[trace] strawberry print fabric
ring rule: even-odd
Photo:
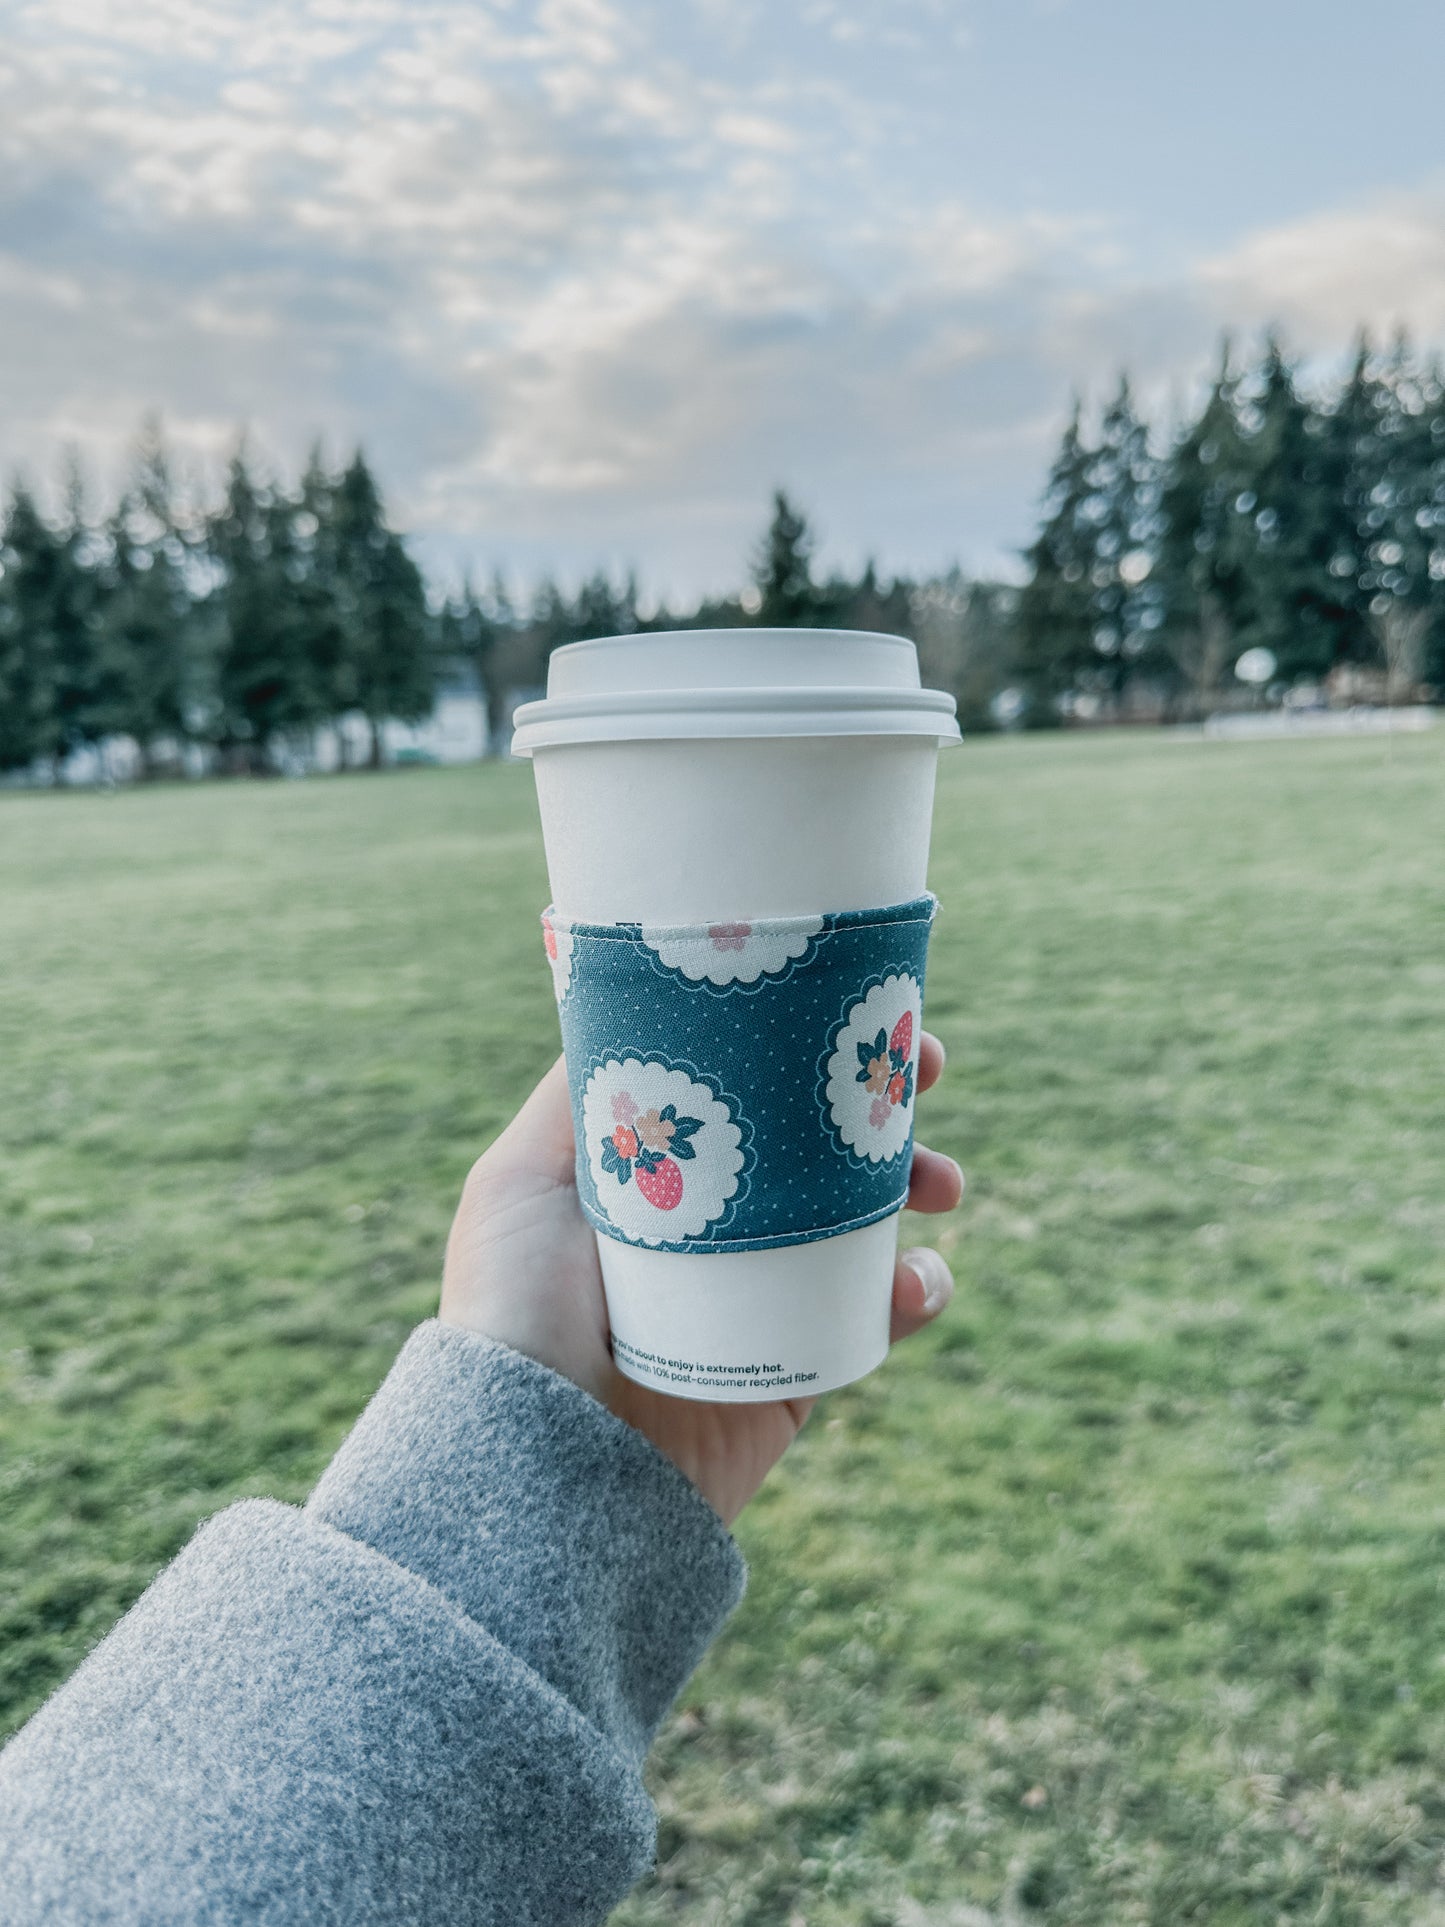
[[[722,1219],[738,1196],[748,1157],[749,1125],[733,1102],[665,1059],[609,1058],[590,1072],[583,1090],[581,1142],[587,1147],[590,1178],[596,1203],[610,1229],[624,1238],[653,1245],[671,1245],[705,1237],[709,1226]]]
[[[781,919],[721,921],[682,928],[575,922],[551,908],[542,917],[544,944],[559,1008],[576,1134],[579,1195],[588,1218],[604,1235],[660,1249],[733,1252],[813,1241],[857,1228],[902,1209],[908,1185],[927,946],[937,900],[925,896],[900,906]]]

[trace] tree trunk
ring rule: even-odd
[[[373,770],[382,768],[382,749],[381,726],[376,719],[367,717],[370,733],[370,743],[367,767]]]

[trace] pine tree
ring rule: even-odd
[[[1246,456],[1238,412],[1238,379],[1231,368],[1228,342],[1221,347],[1220,364],[1200,415],[1181,432],[1165,459],[1161,480],[1154,580],[1161,619],[1161,637],[1193,714],[1209,709],[1233,660],[1242,652],[1248,611],[1245,565],[1250,539],[1248,523],[1238,505],[1245,483]]]
[[[743,627],[758,620],[755,597],[740,594],[704,597],[689,614],[669,615],[666,610],[660,610],[649,627],[659,629],[710,629]]]
[[[1422,538],[1426,604],[1431,615],[1421,648],[1421,679],[1436,702],[1445,699],[1445,372],[1433,358],[1421,378],[1421,408],[1413,443],[1419,503],[1416,515]]]
[[[10,495],[0,533],[0,769],[23,768],[40,759],[57,757],[62,738],[59,717],[59,655],[52,617],[58,546],[27,487],[17,484]]]
[[[158,743],[165,738],[178,745],[188,734],[197,676],[194,606],[189,580],[189,551],[175,503],[169,459],[157,428],[148,425],[138,451],[132,484],[112,515],[106,531],[98,704],[104,733],[130,736],[138,746],[143,777],[156,774]]]
[[[1025,699],[1024,720],[1032,727],[1050,726],[1062,720],[1059,699],[1092,671],[1098,659],[1095,645],[1096,609],[1093,577],[1098,498],[1094,480],[1094,456],[1082,439],[1080,406],[1076,402],[1049,475],[1042,503],[1043,522],[1035,541],[1024,554],[1030,572],[1015,615],[1016,663]]]
[[[98,549],[87,519],[84,486],[78,460],[72,456],[67,465],[64,516],[50,537],[50,582],[47,619],[54,653],[55,695],[55,737],[50,753],[58,759],[83,746],[97,744],[105,730],[99,686],[100,603],[101,585],[97,567]]]
[[[293,587],[298,634],[297,645],[307,687],[306,707],[315,723],[334,722],[358,705],[357,670],[349,646],[341,592],[342,569],[337,506],[337,480],[327,471],[320,447],[312,447],[297,495],[289,505],[289,527],[285,534],[296,572]],[[341,751],[344,762],[346,742],[341,738]]]
[[[600,568],[580,588],[572,614],[572,641],[584,642],[593,636],[632,636],[638,627],[638,578],[630,573],[615,589],[610,575]]]
[[[486,593],[479,603],[481,646],[478,668],[487,703],[489,736],[494,747],[500,744],[505,725],[506,693],[504,650],[515,641],[520,626],[516,608],[501,569],[495,569]]]
[[[1391,397],[1376,371],[1368,337],[1360,334],[1350,372],[1330,404],[1322,410],[1320,495],[1331,533],[1327,566],[1342,616],[1336,654],[1340,660],[1369,663],[1377,652],[1370,622],[1369,554],[1385,518],[1382,505],[1376,499],[1386,458]]]
[[[29,489],[19,484],[12,493],[0,539],[0,627],[4,633],[0,646],[0,709],[10,712],[0,721],[0,766],[15,767],[46,759],[57,777],[64,758],[79,747],[96,742],[101,732],[97,653],[100,588],[78,474],[73,468],[67,486],[66,516],[58,528],[49,527]]]
[[[476,592],[469,577],[464,580],[460,593],[445,600],[438,618],[438,662],[472,670],[486,704],[488,735],[496,731],[502,710],[501,692],[496,686],[495,666],[502,629],[485,601]]]
[[[921,676],[927,685],[947,689],[956,699],[960,724],[965,731],[990,730],[998,725],[993,702],[1009,687],[1016,672],[1014,609],[1017,592],[1000,584],[968,580],[956,566],[942,576],[919,584],[910,591],[910,616],[907,630],[895,625],[894,633],[910,633],[917,641]]]
[[[382,726],[389,719],[415,723],[430,714],[436,692],[432,643],[433,627],[421,575],[400,537],[387,526],[379,490],[360,449],[336,485],[334,526],[336,533],[340,604],[347,636],[347,657],[355,684],[356,700],[370,727],[370,765],[378,768],[382,760]]]
[[[752,577],[760,599],[755,621],[765,627],[818,626],[820,595],[810,572],[815,539],[806,518],[781,489],[774,493],[772,519],[755,557]]]
[[[548,658],[555,649],[578,639],[573,607],[550,573],[541,579],[534,594],[527,628],[535,670],[534,681],[545,682]]]
[[[228,762],[258,774],[270,767],[273,744],[283,732],[307,730],[317,721],[319,706],[306,652],[306,636],[295,593],[304,565],[298,551],[292,505],[279,491],[261,486],[249,470],[244,450],[238,450],[230,466],[224,503],[209,524],[208,559],[219,578],[207,602],[216,630],[217,739]]]
[[[439,665],[471,668],[477,672],[479,681],[482,660],[495,641],[491,626],[479,597],[468,574],[459,592],[444,599],[437,616],[437,653]]]
[[[1327,487],[1324,448],[1327,424],[1297,389],[1291,368],[1278,341],[1271,337],[1253,384],[1245,442],[1246,487],[1236,499],[1240,512],[1251,518],[1243,565],[1248,585],[1248,646],[1263,646],[1275,654],[1281,679],[1322,678],[1348,650],[1351,599],[1329,567],[1336,552],[1336,518]]]
[[[1102,680],[1117,700],[1131,676],[1145,668],[1160,617],[1157,586],[1150,579],[1153,564],[1151,549],[1157,530],[1159,481],[1158,468],[1149,448],[1147,428],[1136,413],[1126,375],[1104,413],[1091,471],[1096,500],[1090,581],[1093,593],[1093,644],[1104,661]]]
[[[899,576],[885,583],[880,577],[874,561],[870,556],[857,583],[841,581],[825,599],[831,604],[822,611],[824,625],[914,637],[913,583]]]
[[[1432,582],[1431,557],[1434,540],[1434,498],[1437,463],[1432,422],[1439,405],[1430,374],[1417,366],[1403,330],[1397,337],[1380,373],[1376,471],[1366,519],[1368,537],[1360,588],[1368,597],[1367,612],[1370,637],[1386,673],[1390,700],[1410,698],[1426,674],[1438,621],[1438,585]]]

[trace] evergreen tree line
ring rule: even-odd
[[[968,580],[956,569],[925,582],[883,577],[870,560],[858,576],[816,571],[816,534],[802,511],[783,490],[773,495],[770,518],[752,556],[747,588],[685,609],[641,605],[635,575],[616,583],[603,572],[592,576],[571,599],[545,579],[525,610],[516,607],[499,577],[483,595],[468,587],[444,607],[440,620],[444,659],[471,662],[487,696],[490,715],[505,722],[509,697],[541,687],[551,650],[565,643],[605,635],[692,628],[708,629],[750,626],[848,628],[907,635],[918,643],[924,680],[953,691],[968,726],[993,727],[992,699],[1007,680],[1012,656],[1010,621],[1017,592],[1006,585]]]
[[[1282,690],[1313,682],[1348,697],[1416,701],[1445,687],[1445,374],[1437,361],[1420,362],[1403,338],[1381,355],[1362,337],[1347,375],[1322,393],[1306,393],[1277,339],[1268,340],[1252,366],[1235,367],[1226,342],[1200,413],[1157,448],[1124,380],[1090,437],[1076,406],[1048,478],[1039,533],[1026,554],[1028,577],[1015,613],[1011,670],[1029,723],[1055,723],[1070,715],[1201,715],[1241,688],[1234,666],[1252,650],[1251,668]]]
[[[543,685],[552,648],[589,637],[642,630],[758,624],[863,627],[917,635],[933,679],[958,689],[966,711],[982,722],[997,674],[964,646],[965,632],[985,637],[1000,662],[1010,593],[950,576],[927,588],[881,579],[871,563],[858,579],[814,573],[814,537],[806,519],[782,492],[754,557],[749,589],[681,611],[641,604],[636,578],[595,573],[570,596],[548,577],[519,605],[499,574],[487,588],[430,599],[421,572],[387,519],[380,488],[362,453],[336,473],[315,453],[295,488],[264,478],[243,449],[232,458],[220,500],[204,508],[182,499],[163,439],[154,428],[143,434],[130,484],[109,514],[93,516],[79,472],[72,466],[60,514],[47,518],[29,486],[14,484],[0,514],[0,770],[54,779],[72,754],[129,739],[136,773],[148,777],[197,768],[250,775],[312,759],[318,732],[355,716],[365,721],[358,761],[380,764],[386,721],[417,722],[431,714],[439,682],[464,671],[485,693],[497,747],[504,745],[511,701]],[[355,729],[337,731],[342,763]]]
[[[131,485],[108,516],[92,519],[78,472],[71,473],[63,514],[48,520],[25,484],[13,486],[0,521],[0,769],[57,768],[69,754],[119,736],[133,739],[146,775],[178,764],[187,745],[203,745],[216,767],[240,771],[265,770],[282,742],[303,739],[347,712],[359,713],[369,727],[369,760],[380,761],[383,721],[420,719],[433,707],[436,627],[418,568],[385,517],[380,491],[362,454],[335,474],[315,455],[294,491],[260,479],[243,451],[232,459],[221,501],[203,513],[180,504],[164,444],[154,431],[143,437]]]
[[[130,484],[109,514],[94,517],[74,471],[59,515],[47,517],[26,485],[14,485],[0,515],[0,771],[57,771],[72,752],[128,737],[144,775],[193,766],[255,774],[308,751],[321,728],[360,716],[359,761],[381,762],[383,724],[427,717],[441,679],[466,669],[480,683],[500,743],[512,698],[542,685],[552,648],[591,636],[675,627],[830,626],[901,632],[917,641],[925,680],[955,693],[966,728],[1099,717],[1194,717],[1244,694],[1234,666],[1251,650],[1280,688],[1328,680],[1337,693],[1394,701],[1429,697],[1445,686],[1445,373],[1400,342],[1378,355],[1362,340],[1347,376],[1323,393],[1307,393],[1276,340],[1239,368],[1226,348],[1198,415],[1169,437],[1152,436],[1124,379],[1091,432],[1076,407],[1051,470],[1022,589],[950,573],[921,580],[817,572],[815,535],[797,505],[778,492],[744,591],[682,611],[642,604],[635,578],[595,574],[570,595],[547,578],[520,604],[500,576],[439,601],[387,518],[379,485],[361,453],[335,473],[315,454],[294,488],[263,477],[243,449],[232,458],[219,502],[183,502],[160,433],[143,434]]]

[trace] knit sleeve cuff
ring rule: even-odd
[[[643,1437],[571,1382],[530,1358],[472,1332],[428,1321],[415,1331],[308,1501],[308,1512],[427,1580],[564,1695],[629,1757],[640,1760],[664,1714],[743,1593],[746,1567],[722,1521],[681,1472]]]

